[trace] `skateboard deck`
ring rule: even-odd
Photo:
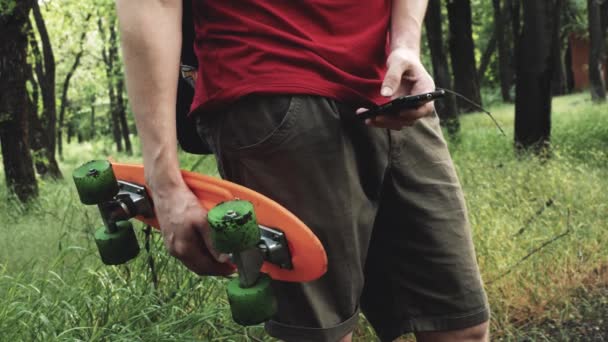
[[[208,210],[223,202],[238,199],[250,201],[253,205],[259,224],[268,227],[279,230],[285,235],[291,257],[292,269],[283,268],[265,261],[261,270],[275,280],[294,282],[308,282],[319,278],[327,271],[327,257],[324,249],[320,241],[308,227],[292,213],[278,203],[267,197],[250,189],[231,182],[189,171],[182,171],[182,175],[185,182],[199,200],[202,207]],[[117,180],[136,184],[146,187],[143,165],[124,164],[111,161],[112,167]],[[155,218],[136,217],[137,219],[159,229],[159,224]]]

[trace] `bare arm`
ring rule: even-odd
[[[117,5],[126,73],[127,89],[141,142],[147,181],[151,187],[159,190],[176,186],[182,182],[178,164],[175,120],[175,109],[181,42],[181,28],[182,2],[175,0],[169,1],[151,0],[145,1],[117,0]]]
[[[420,44],[422,28],[427,6],[429,0],[393,0],[392,7],[390,33],[390,53],[387,60],[387,72],[381,88],[381,94],[389,100],[399,96],[424,93],[435,90],[434,82],[420,61]],[[398,130],[406,126],[411,126],[419,119],[431,113],[434,109],[433,103],[431,102],[416,109],[402,111],[399,116],[380,116],[367,121],[368,125]]]
[[[116,0],[117,5],[126,73],[127,89],[142,145],[146,180],[151,192],[157,217],[159,222],[166,246],[171,254],[179,259],[189,268],[199,274],[227,274],[233,272],[230,266],[216,262],[212,255],[212,250],[207,227],[206,214],[197,199],[184,182],[181,175],[178,162],[175,116],[176,97],[181,40],[182,0]]]
[[[391,51],[400,48],[406,48],[420,55],[420,46],[422,27],[428,3],[428,0],[394,0],[391,16],[390,43]]]

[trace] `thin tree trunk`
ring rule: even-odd
[[[450,33],[449,42],[453,73],[455,90],[475,102],[481,104],[481,95],[477,75],[474,52],[475,48],[472,36],[472,26],[470,0],[459,0],[457,1],[449,1],[447,6],[448,12]],[[465,112],[471,112],[478,109],[466,101],[458,100],[458,106]]]
[[[511,21],[512,41],[513,47],[511,57],[512,62],[511,67],[512,75],[514,76],[513,83],[516,83],[517,73],[517,65],[519,53],[519,44],[521,37],[521,0],[507,0],[511,8]]]
[[[108,24],[109,36],[106,36],[103,24],[102,17],[98,18],[98,25],[101,36],[104,43],[102,47],[102,57],[104,61],[106,72],[108,87],[108,93],[110,101],[111,128],[118,152],[123,152],[120,124],[120,115],[117,100],[117,91],[115,81],[116,74],[115,72],[117,55],[118,51],[117,46],[117,42],[116,29],[114,25],[115,18],[110,18],[111,22]]]
[[[115,100],[116,95],[116,91],[115,91],[113,83],[110,83],[108,87],[109,94],[111,106],[110,104],[111,128],[113,134],[113,138],[115,142],[118,153],[123,151],[122,143],[122,139],[121,135],[120,128],[119,116],[115,106],[116,98]]]
[[[496,50],[497,44],[497,33],[495,29],[492,33],[485,50],[481,57],[479,71],[478,69],[477,76],[481,85],[482,83],[486,72],[491,60],[492,56]]]
[[[129,134],[129,129],[127,120],[126,109],[124,102],[123,94],[124,86],[124,79],[121,74],[117,74],[115,80],[116,78],[116,109],[119,121],[120,121],[120,129],[125,145],[125,151],[131,156],[133,152]]]
[[[91,110],[90,125],[90,140],[94,140],[96,136],[95,119],[95,100],[93,99],[90,106]]]
[[[38,75],[42,92],[43,104],[43,117],[46,124],[47,134],[49,138],[49,147],[52,153],[54,153],[55,147],[56,122],[57,116],[56,111],[55,88],[55,63],[54,54],[44,19],[43,19],[38,2],[35,0],[33,8],[34,17],[41,41],[42,45],[43,70],[43,75]]]
[[[566,93],[566,80],[563,56],[564,53],[563,48],[565,38],[561,35],[561,19],[565,0],[555,0],[555,6],[553,10],[553,30],[551,38],[552,40],[552,57],[553,65],[552,88],[552,95],[562,95]]]
[[[11,11],[7,10],[0,13],[0,31],[2,35],[0,42],[0,78],[4,81],[0,82],[0,130],[0,140],[4,170],[7,188],[22,202],[26,202],[38,196],[38,189],[28,142],[27,115],[27,104],[28,96],[26,88],[28,63],[27,65],[27,29],[28,15],[35,1],[29,0],[20,0],[15,3]]]
[[[572,66],[572,48],[570,38],[567,39],[568,42],[565,54],[565,67],[566,85],[566,89],[567,93],[571,93],[574,89],[575,85],[574,76],[574,72]]]
[[[589,75],[591,96],[593,101],[598,102],[606,101],[606,85],[602,76],[602,64],[606,61],[606,57],[604,54],[605,36],[602,27],[601,18],[602,16],[600,12],[601,8],[601,2],[597,0],[588,0],[588,16],[590,43],[589,66]]]
[[[560,0],[539,0],[537,1],[523,1],[523,8],[524,24],[518,50],[516,101],[515,132],[515,144],[518,150],[532,149],[535,153],[547,155],[550,141],[551,125],[551,82],[553,71],[552,55],[558,50],[553,46],[556,40],[552,38],[559,27],[554,12]]]
[[[33,11],[33,15],[42,43],[42,54],[40,51],[37,43],[35,39],[31,41],[30,45],[36,61],[35,65],[35,69],[42,96],[43,107],[42,118],[43,122],[42,126],[45,132],[46,139],[44,139],[43,158],[40,162],[48,164],[45,170],[46,174],[41,174],[42,177],[49,177],[55,179],[61,179],[62,175],[55,157],[55,141],[57,118],[55,92],[55,62],[52,48],[44,20],[41,14],[38,2],[34,0]]]
[[[443,42],[442,20],[441,13],[441,0],[429,0],[425,23],[427,33],[428,43],[430,48],[433,67],[434,78],[437,86],[443,88],[452,89],[452,81],[449,69],[447,57]],[[448,133],[452,137],[457,135],[460,129],[460,124],[458,116],[458,110],[456,101],[453,95],[449,94],[445,100],[435,102],[436,109],[441,119],[442,124],[447,127]]]
[[[57,135],[57,139],[58,153],[61,160],[63,157],[62,134],[64,125],[65,116],[65,112],[67,107],[68,101],[68,92],[70,81],[79,65],[84,52],[83,44],[87,35],[87,31],[83,30],[80,37],[79,44],[79,50],[75,56],[74,61],[72,65],[65,78],[62,89],[61,103],[60,107],[59,116],[59,122]],[[88,14],[85,18],[85,23],[89,23],[88,22],[92,14]]]
[[[66,139],[67,144],[70,144],[73,136],[74,136],[74,127],[73,122],[69,122],[67,126],[67,130]]]
[[[505,36],[506,28],[510,14],[510,8],[505,5],[504,8],[504,13],[500,0],[493,0],[494,11],[495,31],[497,37],[498,53],[498,62],[499,74],[501,89],[501,94],[504,102],[512,102],[510,91],[512,83],[512,72],[509,67],[509,50]]]

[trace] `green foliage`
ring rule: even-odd
[[[16,0],[0,0],[0,16],[10,16],[13,12],[17,5]]]
[[[588,25],[587,4],[587,0],[566,0],[565,3],[564,10],[562,13],[562,25],[563,23],[562,31],[568,32],[587,37],[588,35]]]

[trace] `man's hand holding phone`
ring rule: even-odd
[[[397,48],[392,51],[387,60],[387,65],[388,69],[381,88],[381,94],[389,100],[394,100],[400,97],[419,94],[432,93],[435,91],[435,85],[433,80],[422,64],[418,56],[414,51],[403,48]],[[391,113],[387,115],[378,115],[365,119],[366,124],[372,126],[396,130],[400,130],[405,127],[412,126],[417,120],[430,114],[434,111],[434,106],[432,101],[426,102],[418,107],[399,110],[398,113]],[[364,107],[356,111],[360,115],[367,111]]]

